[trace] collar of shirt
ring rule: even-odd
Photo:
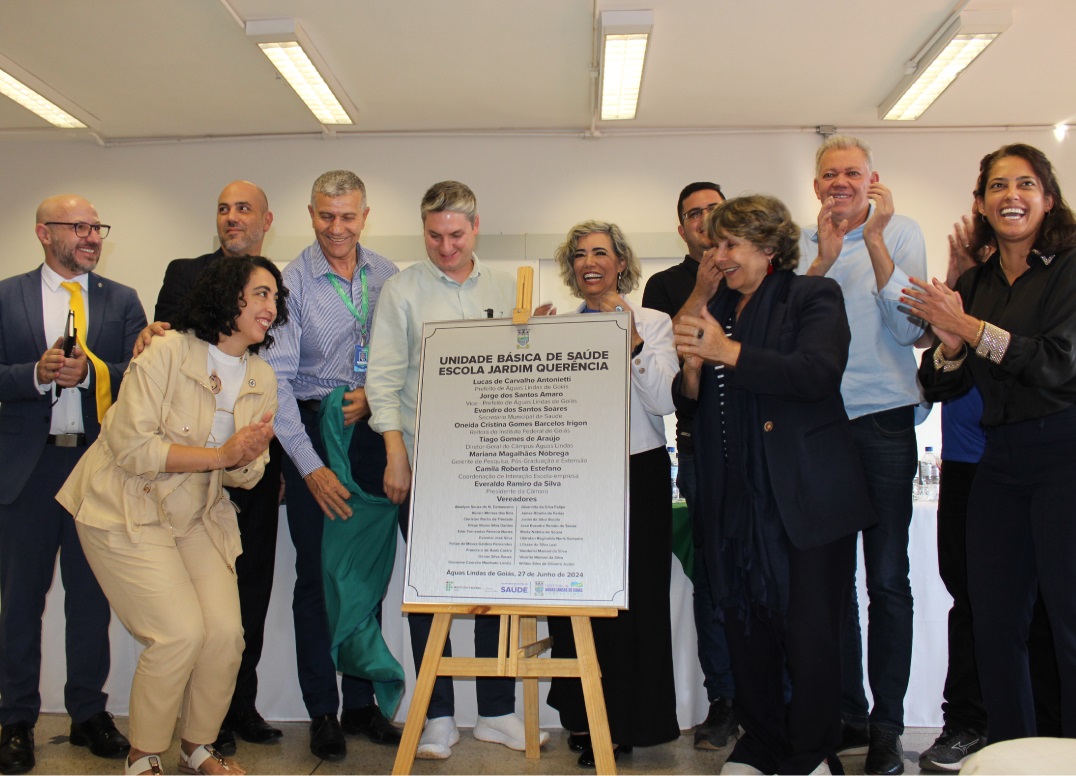
[[[463,287],[476,282],[481,276],[483,272],[483,266],[476,254],[472,253],[473,266],[470,275],[461,283],[451,278],[447,274],[434,264],[432,260],[428,259],[423,265],[431,276],[447,284]]]
[[[864,228],[874,211],[875,203],[871,200],[869,204],[867,217],[864,219],[863,223],[848,231],[845,236],[846,240],[850,238],[856,239],[861,237]],[[809,239],[814,243],[818,243],[818,233],[817,224],[805,228],[808,234]]]
[[[66,290],[61,288],[61,283],[66,282],[75,282],[79,283],[84,294],[88,291],[88,274],[82,273],[69,280],[61,276],[45,263],[41,264],[41,274],[43,282],[50,291],[55,292]]]
[[[309,261],[308,266],[313,277],[324,277],[331,272],[341,278],[331,267],[323,252],[319,243],[315,241],[300,254],[300,258],[306,257]],[[370,263],[361,244],[356,244],[356,270]],[[356,276],[356,271],[352,279]]]

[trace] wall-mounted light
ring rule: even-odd
[[[622,120],[635,118],[650,35],[653,27],[653,11],[608,11],[601,14],[601,120]]]
[[[879,107],[879,117],[885,120],[916,120],[981,53],[999,35],[1011,25],[1011,12],[1007,10],[994,11],[965,11],[950,18],[940,31],[923,47],[918,55],[906,63],[905,76],[893,91]]]
[[[245,25],[246,35],[255,42],[322,125],[349,125],[354,123],[357,112],[343,90],[298,23],[292,19],[246,20]]]
[[[0,93],[57,127],[67,129],[100,128],[97,119],[71,103],[42,82],[7,58],[0,56]]]

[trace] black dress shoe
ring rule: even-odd
[[[35,766],[33,727],[24,722],[17,722],[3,726],[0,736],[0,774],[22,774],[27,772]]]
[[[93,755],[104,758],[118,758],[126,756],[130,748],[130,744],[127,738],[117,730],[113,720],[113,715],[106,711],[101,711],[80,723],[72,722],[70,732],[70,743],[77,746],[88,746]]]
[[[343,710],[340,721],[343,732],[350,735],[365,735],[372,743],[388,745],[398,745],[402,737],[402,730],[394,725],[383,714],[375,703],[356,709],[347,709]]]
[[[211,747],[224,756],[229,757],[235,755],[237,750],[237,744],[235,736],[231,729],[222,726],[219,732],[218,736]]]
[[[592,747],[588,746],[579,757],[577,761],[581,767],[594,768],[596,763],[594,751]],[[614,761],[618,761],[620,755],[623,754],[627,755],[632,753],[634,747],[630,746],[613,745],[613,751]]]
[[[864,773],[869,774],[880,774],[884,776],[894,776],[904,773],[903,752],[899,734],[893,730],[871,726],[870,731],[870,737],[869,748],[864,766]]]
[[[251,743],[265,743],[282,737],[283,733],[280,729],[270,726],[253,706],[240,712],[227,715],[222,726],[236,734],[245,741]]]
[[[330,714],[313,718],[310,727],[310,751],[321,760],[338,761],[343,759],[346,755],[346,743],[343,732],[335,714]]]
[[[577,752],[583,752],[591,747],[591,741],[589,732],[583,733],[569,733],[568,740],[568,746],[569,750]]]

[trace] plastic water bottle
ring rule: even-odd
[[[940,471],[939,462],[931,446],[926,446],[923,457],[919,462],[919,470],[916,484],[918,489],[915,500],[922,501],[937,501],[939,493]]]
[[[677,484],[678,470],[678,459],[676,451],[673,446],[667,446],[667,450],[670,458],[671,464],[672,496],[672,500],[676,501],[680,499],[680,495]]]

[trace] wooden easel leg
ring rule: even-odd
[[[600,670],[597,659],[590,618],[585,616],[571,616],[577,655],[580,665],[582,686],[590,727],[590,737],[595,756],[596,773],[600,775],[617,774],[601,682]]]
[[[417,749],[440,663],[449,632],[452,618],[452,613],[438,613],[433,616],[433,622],[414,690],[404,730],[393,767],[393,774],[400,776],[411,773]]]
[[[524,718],[526,745],[526,759],[540,759],[539,693],[538,678],[525,678],[522,681],[524,693]],[[523,616],[520,620],[520,643],[527,645],[532,644],[537,641],[537,617]]]

